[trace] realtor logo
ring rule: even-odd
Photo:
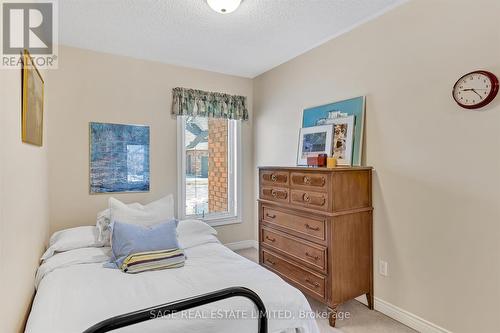
[[[56,63],[57,57],[54,46],[56,42],[57,32],[56,21],[56,3],[51,0],[46,1],[29,2],[9,1],[2,1],[2,68],[18,68],[23,50],[28,50],[33,59],[33,62],[40,68],[56,68]]]

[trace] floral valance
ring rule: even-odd
[[[248,120],[248,111],[246,105],[246,97],[221,93],[204,91],[177,87],[173,89],[172,114],[175,116],[192,116],[218,118],[241,120]]]

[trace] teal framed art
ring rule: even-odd
[[[302,128],[332,124],[335,124],[340,119],[354,116],[354,131],[352,149],[352,165],[358,166],[362,165],[363,138],[364,134],[365,108],[365,96],[362,96],[353,98],[318,106],[306,108],[303,111]]]

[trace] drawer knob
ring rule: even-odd
[[[268,236],[265,236],[265,239],[271,241],[271,242],[275,242],[277,240],[274,238],[272,238]]]
[[[266,213],[266,217],[271,218],[269,219],[274,219],[277,217],[275,216],[277,215],[273,214]]]
[[[317,288],[321,285],[319,283],[311,280],[312,279],[306,278],[305,277],[305,281],[309,284],[315,287],[316,288]]]
[[[269,259],[264,260],[271,265],[273,265],[273,266],[277,263]]]
[[[311,198],[310,198],[309,194],[305,193],[303,195],[303,201],[306,202],[310,202]]]
[[[278,181],[277,180],[277,176],[274,174],[271,175],[271,180],[274,182]]]
[[[304,176],[303,181],[305,184],[310,184],[311,182],[311,181],[310,177],[306,176]]]
[[[307,229],[315,231],[319,231],[320,229],[320,227],[312,227],[308,224],[305,225],[306,229]]]
[[[307,252],[306,251],[305,255],[310,258],[314,260],[318,260],[319,258],[319,256],[314,256],[310,254]]]
[[[287,197],[287,193],[283,191],[279,191],[274,189],[272,190],[271,191],[271,195],[276,199],[286,199]],[[281,198],[279,197],[280,195],[281,197]]]

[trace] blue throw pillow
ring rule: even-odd
[[[138,225],[122,223],[117,221],[114,222],[112,228],[112,262],[119,268],[127,257],[132,254],[151,251],[178,249],[179,248],[176,231],[178,221],[174,219],[147,227]]]

